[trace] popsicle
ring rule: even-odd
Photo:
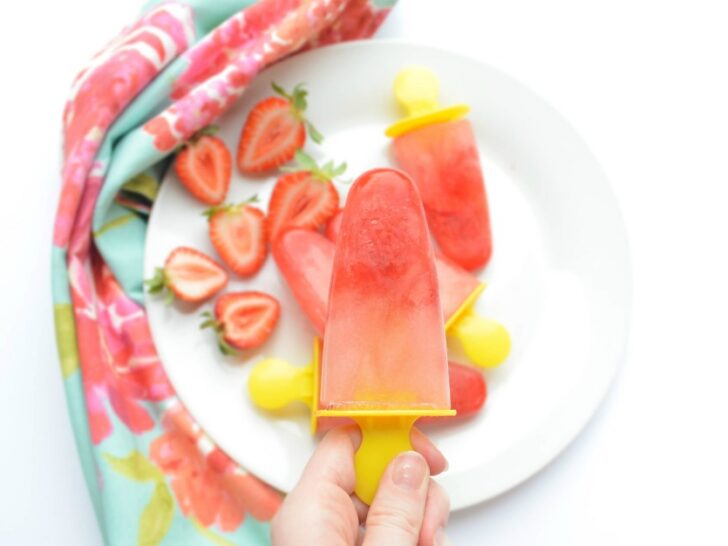
[[[502,363],[509,354],[511,345],[509,333],[498,321],[479,316],[473,306],[486,286],[476,277],[442,256],[435,255],[435,264],[438,280],[438,286],[447,335],[460,343],[465,354],[472,363],[484,368],[492,368]],[[319,335],[323,334],[335,245],[316,232],[309,230],[295,229],[287,232],[274,243],[272,251],[275,260],[295,298]],[[331,219],[326,231],[327,236],[335,239],[338,235],[341,218],[341,212]]]
[[[322,354],[318,417],[351,417],[362,428],[362,443],[355,456],[356,493],[362,501],[370,504],[386,466],[398,453],[411,449],[410,429],[418,417],[454,415],[450,402],[444,329],[432,249],[423,208],[415,184],[403,173],[390,169],[375,169],[361,175],[351,188],[343,215],[341,229],[336,247]]]
[[[386,129],[386,135],[394,138],[393,146],[395,158],[400,167],[411,176],[418,186],[431,231],[443,254],[467,270],[477,269],[486,265],[492,255],[492,243],[489,211],[478,151],[470,122],[463,118],[469,110],[468,105],[458,104],[442,108],[438,103],[439,83],[433,72],[424,67],[415,66],[402,70],[394,81],[394,95],[408,115]]]

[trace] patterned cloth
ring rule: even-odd
[[[194,0],[157,2],[147,4],[142,16],[99,52],[75,79],[63,117],[64,145],[63,185],[53,236],[53,286],[56,333],[69,410],[87,482],[106,545],[151,545],[268,544],[268,523],[280,504],[282,495],[237,465],[208,438],[177,398],[156,353],[143,304],[142,270],[146,220],[172,150],[231,106],[261,69],[293,53],[320,45],[370,36],[384,19],[393,0]]]

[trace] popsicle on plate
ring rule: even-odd
[[[387,128],[386,134],[393,138],[394,155],[400,167],[412,177],[419,189],[431,231],[443,254],[469,271],[485,266],[492,255],[492,240],[489,211],[477,146],[471,124],[464,116],[470,108],[463,104],[444,107],[438,105],[439,83],[436,77],[429,69],[422,67],[411,67],[399,72],[394,83],[394,92],[397,99],[407,112],[407,116]]]
[[[447,335],[460,343],[469,360],[478,367],[489,368],[497,366],[505,360],[510,352],[511,344],[509,333],[501,323],[478,315],[474,307],[475,303],[485,288],[485,284],[474,276],[446,258],[436,254],[434,259],[438,280],[438,286]],[[295,229],[287,232],[273,244],[273,256],[295,298],[319,335],[323,335],[328,301],[328,292],[333,264],[334,244],[316,232],[309,230]],[[341,220],[341,212],[331,219],[326,231],[327,236],[334,240],[338,237]]]
[[[277,265],[294,297],[319,335],[323,334],[327,314],[328,300],[334,257],[335,245],[315,231],[302,228],[295,228],[286,231],[272,242],[272,253]]]
[[[423,209],[416,187],[407,175],[391,169],[375,169],[360,176],[351,188],[343,215],[341,229],[336,247],[322,354],[318,417],[351,417],[362,429],[362,443],[355,456],[356,480],[355,492],[365,502],[371,502],[382,474],[391,459],[400,452],[410,449],[410,429],[417,417],[451,415],[447,364],[443,322],[432,249]]]

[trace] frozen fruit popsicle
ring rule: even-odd
[[[397,99],[407,112],[407,116],[390,126],[385,133],[394,139],[394,155],[400,167],[411,176],[418,186],[431,231],[443,254],[466,269],[471,270],[487,265],[492,252],[492,242],[489,212],[478,151],[470,122],[462,117],[470,110],[466,105],[438,106],[439,84],[437,78],[429,69],[422,67],[411,67],[401,71],[394,81],[394,92]]]
[[[438,279],[438,286],[447,335],[458,340],[469,360],[480,367],[491,368],[500,365],[509,354],[511,346],[509,332],[498,322],[478,315],[474,308],[475,303],[485,288],[485,284],[476,277],[442,255],[435,254],[435,263]],[[341,211],[328,222],[325,235],[335,243],[337,239],[341,223]],[[296,271],[286,277],[290,283],[296,284],[305,275],[303,271]],[[313,246],[326,246],[318,239],[313,240],[313,236],[308,236],[305,244]],[[295,297],[304,308],[311,304]],[[292,252],[301,252],[300,247],[289,246]],[[318,272],[325,273],[329,268],[319,267]],[[313,323],[317,329],[319,323]]]
[[[447,364],[443,322],[432,249],[423,209],[416,187],[407,175],[391,169],[375,169],[360,176],[351,188],[345,208],[335,254],[322,356],[318,417],[352,417],[362,429],[362,443],[355,456],[356,480],[355,492],[365,502],[371,502],[382,474],[393,457],[411,447],[409,439],[411,425],[420,416],[451,415]]]
[[[272,242],[272,253],[279,269],[300,306],[319,335],[323,334],[327,311],[329,290],[334,258],[335,245],[315,231],[303,228],[295,228],[286,231]]]

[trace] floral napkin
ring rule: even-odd
[[[236,464],[210,440],[178,399],[156,354],[143,304],[142,269],[147,218],[173,149],[228,109],[261,69],[296,52],[325,44],[370,37],[386,16],[393,0],[183,0],[149,2],[138,20],[106,45],[75,78],[63,117],[63,184],[53,235],[53,287],[56,334],[68,405],[84,472],[105,542],[110,545],[256,545],[269,543],[268,523],[281,503],[281,494]]]

